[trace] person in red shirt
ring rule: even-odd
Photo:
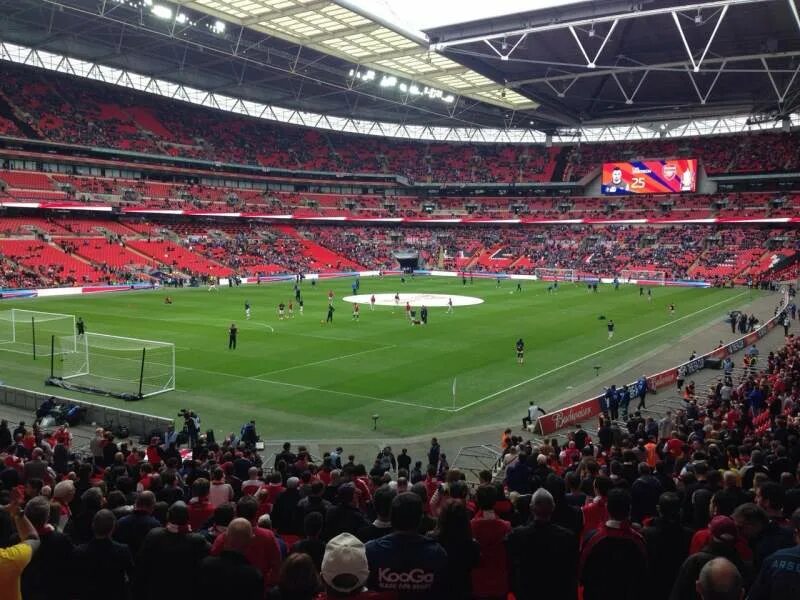
[[[244,552],[244,556],[251,565],[257,568],[263,576],[265,591],[278,583],[281,563],[281,553],[275,534],[270,530],[257,526],[258,514],[258,502],[251,496],[245,496],[238,501],[236,508],[237,518],[243,518],[250,522],[253,528],[253,539]],[[221,554],[225,548],[226,532],[215,538],[210,553],[213,557]]]
[[[476,495],[476,501],[479,514],[470,523],[473,537],[480,546],[480,562],[471,572],[473,597],[477,598],[496,599],[505,598],[509,592],[508,563],[507,555],[504,545],[504,540],[511,530],[510,523],[497,517],[494,508],[497,499],[496,489],[491,485],[485,485],[478,488]]]
[[[594,481],[593,486],[595,497],[582,508],[584,525],[581,534],[581,540],[586,539],[587,534],[597,529],[608,520],[607,498],[608,494],[612,487],[612,482],[608,477],[602,476],[598,476]]]
[[[199,478],[192,484],[192,493],[193,497],[190,499],[188,508],[189,514],[189,524],[192,531],[199,531],[203,526],[213,515],[214,509],[209,500],[210,484],[209,480],[204,478]]]

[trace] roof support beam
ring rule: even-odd
[[[702,94],[696,81],[693,73],[687,66],[686,71],[697,94],[699,100],[702,105],[705,105],[720,76],[725,69],[727,62],[723,61],[715,76],[705,94]]]
[[[585,59],[587,63],[586,67],[593,70],[596,66],[597,61],[611,36],[619,21],[617,18],[612,23],[593,59],[590,58],[576,31],[575,27],[571,25],[568,28]]]
[[[783,92],[780,91],[775,80],[771,70],[765,58],[761,57],[761,61],[774,90],[779,104],[782,105],[800,70],[800,64],[795,68],[790,79]]]
[[[701,66],[717,33],[722,21],[727,13],[729,6],[723,6],[714,28],[698,61],[695,62],[694,55],[689,45],[679,20],[678,12],[672,12],[672,16],[681,38],[695,73],[699,72]]]
[[[620,90],[625,100],[625,105],[632,105],[637,94],[650,71],[646,70],[643,74],[638,83],[631,94],[628,95],[624,87],[618,78],[616,73],[612,74],[612,77],[616,83]]]
[[[667,14],[678,12],[719,8],[727,6],[760,3],[766,2],[771,0],[716,0],[708,2],[702,2],[688,3],[684,5],[631,11],[607,16],[580,19],[569,21],[558,22],[495,33],[458,39],[447,40],[433,44],[432,48],[436,50],[443,50],[450,47],[470,44],[487,40],[492,40],[519,35],[564,29],[575,27],[591,26],[599,23],[635,19],[651,16]]]

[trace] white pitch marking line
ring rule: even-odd
[[[274,331],[275,331],[273,327],[267,324],[255,322],[253,324],[262,326],[269,329],[270,331],[274,333]]]
[[[374,352],[397,347],[396,345],[387,345],[380,347],[343,355],[308,363],[271,371],[256,375],[253,377],[257,378],[268,375],[275,374],[322,364]]]
[[[296,384],[274,380],[263,379],[256,377],[249,377],[249,379],[306,390],[327,393],[371,400],[417,408],[421,408],[446,412],[452,412],[452,408],[435,407],[397,400],[387,399],[354,393],[339,391]]]
[[[484,397],[459,407],[451,410],[457,412],[473,406],[551,374],[578,363],[582,361],[649,334],[672,325],[677,322],[693,316],[747,294],[747,292],[746,291],[678,318],[670,320],[669,322],[621,341],[596,351],[554,368],[523,381],[488,395]]]
[[[410,402],[382,398],[359,394],[315,387],[296,384],[274,380],[264,379],[252,376],[244,376],[192,367],[177,365],[176,368],[191,371],[195,371],[215,375],[237,379],[263,382],[306,390],[371,400],[393,404],[425,409],[435,410],[445,412],[454,412],[451,408],[434,407]]]

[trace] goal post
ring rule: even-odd
[[[63,343],[59,345],[58,351],[75,352],[77,348],[76,320],[74,315],[13,308],[9,310],[0,311],[0,350],[32,355],[33,358],[50,356],[53,347],[50,340],[54,336],[64,338]]]
[[[660,270],[646,270],[624,269],[620,271],[619,279],[621,283],[638,282],[647,282],[652,285],[665,285],[666,281],[666,271]]]
[[[557,281],[578,282],[578,272],[574,269],[539,268],[535,268],[534,273],[539,280],[550,281]]]
[[[136,400],[175,390],[175,347],[173,343],[88,332],[78,338],[76,350],[72,352],[67,351],[71,340],[53,336],[52,343],[55,348],[51,358],[51,375],[46,383],[74,390],[111,396],[129,400]]]

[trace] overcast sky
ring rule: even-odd
[[[572,3],[577,0],[403,0],[349,0],[352,4],[357,5],[374,14],[408,29],[420,31],[433,27],[476,20],[499,15],[510,14]]]

